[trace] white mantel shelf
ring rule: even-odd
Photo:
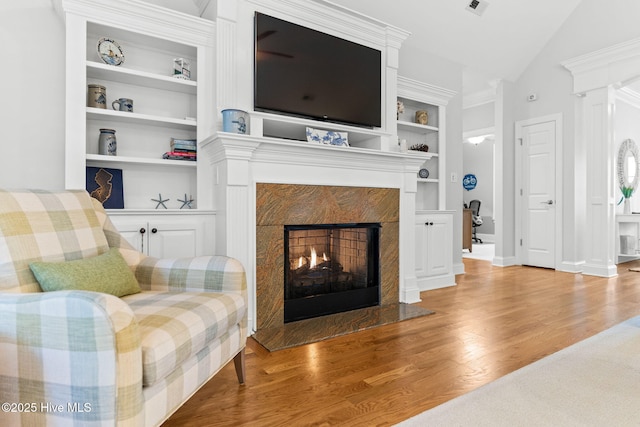
[[[310,143],[302,141],[291,141],[275,138],[249,136],[222,132],[217,134],[201,143],[201,148],[207,150],[211,160],[219,159],[223,156],[236,156],[242,153],[248,155],[256,161],[301,166],[325,166],[339,169],[345,167],[351,169],[398,172],[398,164],[405,164],[417,173],[419,166],[432,157],[434,153],[411,151],[404,153],[353,147],[342,147]]]
[[[216,202],[216,252],[239,259],[246,268],[250,306],[249,325],[255,331],[256,321],[256,189],[258,183],[364,187],[377,188],[395,188],[399,190],[399,302],[412,303],[420,301],[420,291],[417,284],[415,257],[415,236],[416,196],[418,185],[417,173],[421,165],[433,154],[415,151],[406,153],[349,147],[339,147],[295,141],[220,132],[201,142],[199,148],[199,161],[210,161],[214,171],[212,188]]]

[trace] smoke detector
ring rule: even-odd
[[[465,8],[467,10],[479,16],[483,16],[482,15],[486,9],[488,7],[489,3],[483,0],[470,0],[468,4]]]

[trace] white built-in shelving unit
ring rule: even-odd
[[[152,199],[161,194],[171,199],[167,207],[171,210],[180,209],[178,198],[187,195],[196,199],[192,206],[202,209],[211,209],[213,205],[212,195],[202,185],[211,175],[209,162],[162,159],[162,154],[170,150],[171,138],[203,140],[215,131],[215,115],[213,109],[215,94],[215,77],[205,69],[214,64],[215,24],[211,21],[183,14],[139,1],[111,0],[107,2],[92,0],[58,0],[66,22],[66,157],[66,188],[86,188],[86,166],[122,169],[124,193],[124,211],[154,209]],[[113,39],[122,47],[125,57],[124,63],[116,66],[103,63],[97,54],[97,42],[102,37]],[[101,128],[114,129],[118,145],[117,156],[105,156],[98,153],[98,139]],[[98,84],[106,87],[107,109],[86,106],[88,84]],[[173,78],[173,61],[176,57],[190,61],[191,80]],[[134,112],[115,111],[111,106],[112,101],[120,98],[133,98]]]
[[[199,143],[215,132],[215,78],[213,74],[215,29],[213,22],[135,0],[54,0],[56,7],[64,17],[66,26],[66,104],[65,186],[70,189],[86,189],[86,166],[122,169],[124,209],[113,209],[108,212],[115,225],[132,245],[146,254],[162,257],[189,256],[213,253],[215,231],[215,216],[212,192],[207,184],[213,182],[210,161],[188,161],[163,159],[161,155],[170,150],[171,138],[196,139]],[[124,51],[125,62],[117,66],[103,63],[97,54],[97,42],[104,36],[116,41]],[[101,128],[115,129],[117,142],[117,156],[99,155],[98,141]],[[89,83],[106,86],[107,109],[87,107],[87,91]],[[172,78],[174,58],[183,58],[190,62],[191,80]],[[118,98],[133,99],[133,112],[115,111],[111,105]],[[160,193],[168,209],[156,209]],[[181,200],[194,199],[187,210]]]
[[[418,144],[426,144],[429,148],[423,167],[429,171],[428,178],[417,178],[419,186],[416,198],[416,209],[421,210],[441,210],[445,208],[446,200],[446,179],[444,179],[446,168],[446,105],[455,92],[408,78],[399,76],[397,92],[398,98],[404,105],[404,112],[398,115],[397,126],[397,135],[400,140],[405,139],[409,148]],[[428,119],[427,125],[416,123],[415,114],[419,110],[427,111]]]

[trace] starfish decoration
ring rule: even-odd
[[[167,209],[167,207],[164,203],[171,199],[162,199],[161,193],[159,193],[158,199],[151,199],[152,201],[157,202],[155,209],[157,209],[161,206],[165,208],[163,209]]]
[[[182,209],[186,206],[187,208],[192,209],[192,204],[194,200],[191,195],[190,195],[188,200],[185,192],[184,199],[185,200],[179,199],[177,200],[180,202],[182,202],[180,209]]]

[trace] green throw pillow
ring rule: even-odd
[[[43,291],[74,290],[81,290],[101,292],[111,294],[119,297],[140,292],[141,290],[135,277],[117,248],[113,248],[106,252],[96,257],[64,262],[33,262],[28,265],[35,276]]]

